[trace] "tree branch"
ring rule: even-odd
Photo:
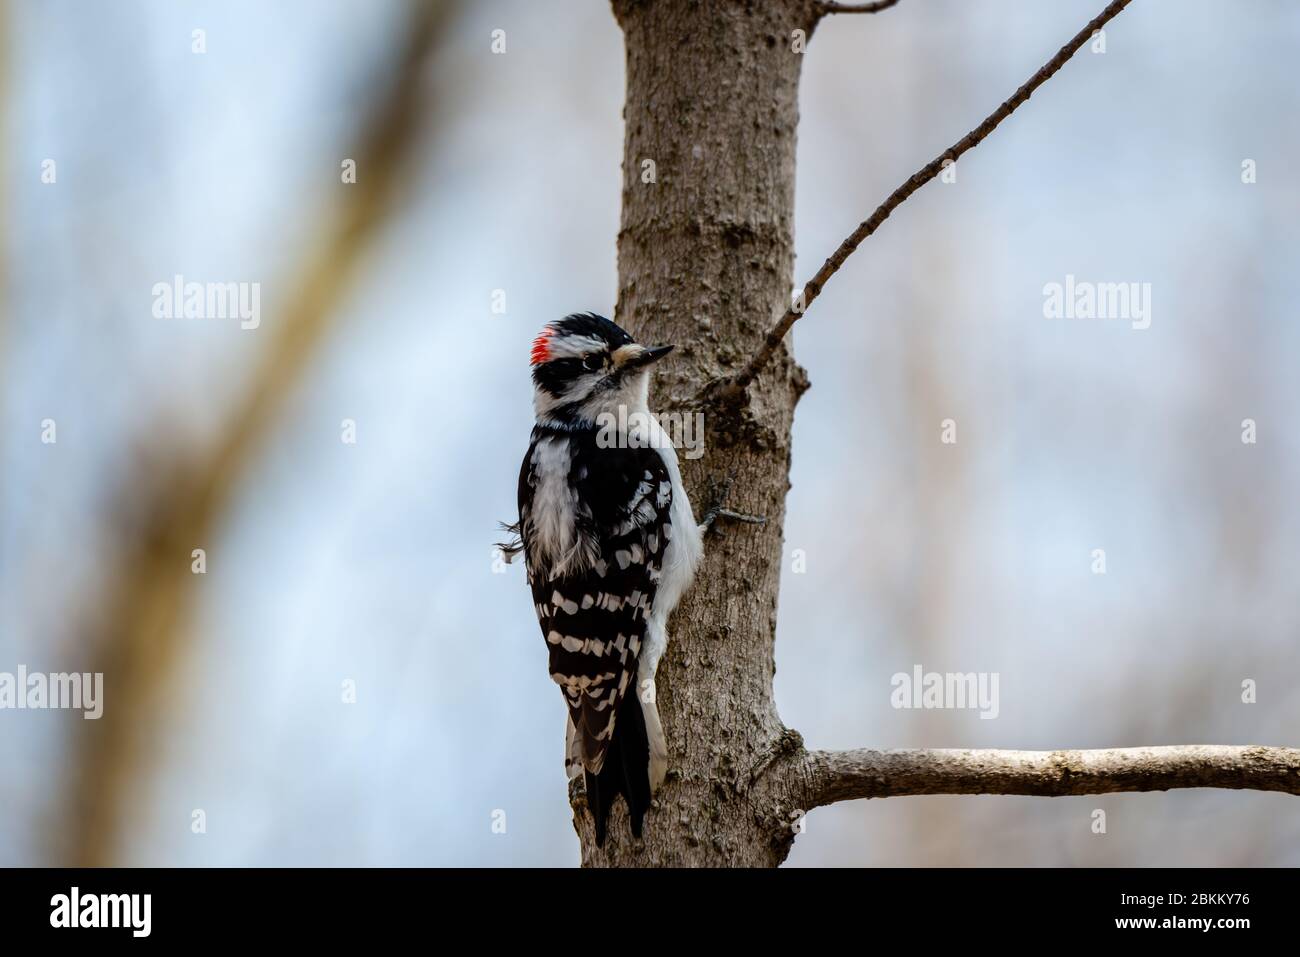
[[[853,799],[915,795],[956,794],[989,794],[1043,796],[1088,795],[1204,787],[1274,791],[1300,795],[1300,750],[1280,747],[1202,745],[1070,751],[962,750],[944,749],[820,751],[804,755],[807,809]]]
[[[836,14],[871,14],[880,12],[896,5],[900,0],[874,0],[874,2],[860,3],[844,3],[828,0],[818,4],[818,11],[819,15]]]
[[[707,390],[719,399],[735,401],[771,359],[795,321],[819,295],[826,283],[865,239],[874,233],[893,211],[921,187],[937,176],[947,161],[955,161],[964,153],[981,142],[1004,120],[1030,97],[1034,91],[1056,73],[1092,35],[1126,6],[1132,0],[1113,0],[1007,100],[973,130],[914,174],[891,194],[840,246],[805,286],[801,294],[767,334],[760,349],[738,375],[717,381]]]

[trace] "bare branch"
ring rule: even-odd
[[[900,0],[874,0],[874,2],[860,3],[844,3],[828,0],[818,4],[818,13],[822,15],[831,14],[871,14],[880,12],[896,5]]]
[[[962,750],[943,749],[822,751],[804,755],[807,809],[860,798],[946,794],[985,794],[1047,796],[1089,795],[1204,787],[1274,791],[1300,795],[1300,750],[1281,747],[1202,745],[1070,751]]]
[[[807,283],[799,297],[767,334],[760,349],[739,374],[714,384],[710,391],[721,399],[737,399],[773,356],[792,325],[820,294],[826,283],[840,268],[861,242],[874,233],[893,211],[922,186],[937,176],[947,161],[955,161],[964,153],[981,142],[1004,120],[1030,97],[1034,91],[1056,73],[1091,36],[1126,6],[1132,0],[1113,0],[1007,100],[973,130],[914,174],[900,186],[863,222],[850,235]]]

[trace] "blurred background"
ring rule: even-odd
[[[3,6],[4,306],[0,327],[0,671],[104,671],[104,718],[57,711],[0,711],[0,865],[574,865],[579,860],[562,771],[563,718],[520,567],[495,563],[496,522],[513,516],[517,470],[532,421],[526,350],[542,323],[576,310],[613,311],[622,138],[623,40],[606,3],[508,0],[472,3],[8,0]],[[1079,748],[1187,743],[1300,744],[1300,564],[1299,301],[1300,6],[1280,0],[1138,0],[1108,28],[1104,55],[1085,48],[996,134],[959,162],[957,183],[927,185],[852,258],[794,333],[814,386],[797,409],[775,682],[782,718],[813,746]],[[880,16],[827,18],[804,55],[799,152],[796,279],[800,284],[897,183],[976,124],[1102,7],[1101,0],[908,0]],[[1079,798],[932,797],[846,803],[811,814],[790,865],[1300,865],[1300,808],[1284,794],[1188,791]],[[1043,287],[1070,274],[1087,281],[1152,283],[1152,325],[1044,319]],[[1000,715],[890,708],[891,675],[924,669],[999,673]],[[155,318],[153,286],[186,281],[260,283],[261,321]],[[957,445],[938,442],[944,418],[957,421]],[[1093,808],[1107,811],[1107,834],[1091,833]],[[191,574],[192,549],[205,549],[206,575]],[[1244,418],[1257,421],[1257,444],[1240,441]],[[1257,681],[1258,703],[1241,702],[1244,680]]]

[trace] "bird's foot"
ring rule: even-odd
[[[721,519],[748,524],[765,524],[766,517],[739,512],[726,508],[724,504],[728,498],[734,479],[734,472],[720,482],[714,484],[711,490],[710,503],[703,514],[699,526],[701,536],[705,534]]]

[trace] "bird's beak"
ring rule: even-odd
[[[665,356],[673,350],[674,346],[670,345],[647,347],[629,345],[621,348],[615,354],[615,362],[620,372],[627,372],[646,367]]]

